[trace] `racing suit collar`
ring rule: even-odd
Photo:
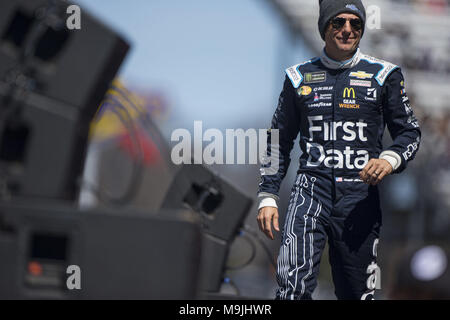
[[[323,63],[325,67],[332,69],[345,69],[354,67],[355,65],[359,63],[361,55],[359,47],[356,52],[352,58],[348,60],[342,61],[337,61],[330,58],[326,55],[325,50],[324,48],[322,54],[320,57],[321,62]]]

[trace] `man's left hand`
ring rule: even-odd
[[[390,163],[386,160],[382,159],[378,159],[372,158],[363,169],[359,174],[360,178],[366,183],[372,185],[376,185],[386,176],[392,173],[393,169]]]

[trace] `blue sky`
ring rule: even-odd
[[[78,0],[79,5],[123,35],[132,43],[132,49],[121,69],[121,75],[128,84],[163,92],[168,100],[170,108],[169,120],[171,129],[175,127],[193,128],[193,120],[202,120],[205,128],[233,128],[260,123],[264,127],[268,124],[275,108],[284,77],[284,68],[311,58],[311,53],[301,46],[292,46],[287,29],[280,17],[266,0],[232,0],[228,1],[206,0],[113,0]]]

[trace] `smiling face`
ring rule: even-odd
[[[346,19],[345,24],[341,27],[334,26],[331,22],[334,18],[330,21],[325,33],[325,37],[326,49],[327,53],[332,59],[342,61],[351,58],[356,49],[358,48],[362,33],[362,29],[355,28],[351,24],[351,19],[356,19],[360,20],[359,16],[349,13],[343,13],[336,16],[335,18],[342,18]]]

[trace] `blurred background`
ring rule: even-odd
[[[202,121],[203,130],[213,128],[225,133],[226,129],[263,129],[269,127],[285,77],[284,68],[307,60],[319,54],[324,46],[317,28],[319,1],[305,0],[248,0],[244,1],[176,0],[113,0],[75,1],[81,8],[81,31],[88,32],[89,25],[83,20],[86,13],[109,28],[128,43],[129,49],[108,90],[105,97],[115,97],[125,109],[117,112],[111,100],[105,99],[92,118],[80,188],[79,205],[83,209],[112,208],[125,215],[127,210],[137,210],[145,216],[157,216],[156,212],[162,208],[174,209],[181,200],[176,194],[186,180],[212,175],[223,185],[225,197],[229,195],[231,203],[222,202],[221,216],[228,211],[238,212],[232,222],[223,220],[232,232],[223,235],[220,226],[204,215],[209,211],[201,207],[201,224],[211,242],[203,245],[202,272],[209,276],[195,275],[202,283],[199,290],[208,294],[199,297],[213,298],[224,297],[273,299],[277,287],[273,262],[277,256],[280,243],[280,233],[273,242],[263,237],[256,224],[259,165],[218,165],[204,166],[208,171],[191,172],[189,166],[175,166],[170,160],[170,150],[177,143],[170,141],[174,129],[183,128],[194,134],[194,121]],[[379,299],[450,299],[450,272],[448,266],[450,235],[450,58],[447,54],[450,48],[450,0],[384,1],[364,1],[371,26],[366,29],[361,45],[362,52],[400,65],[405,76],[407,92],[422,129],[422,142],[416,158],[402,175],[387,177],[382,184],[383,228],[379,248],[379,265],[382,271],[382,291],[375,296]],[[326,249],[322,261],[318,287],[313,296],[317,299],[335,299]],[[290,190],[296,173],[300,151],[297,143],[291,155],[293,160],[280,192],[280,213],[282,226]],[[84,56],[85,62],[97,52],[92,50]],[[100,36],[94,40],[100,45],[104,39]],[[83,56],[83,45],[76,51]],[[172,232],[161,227],[161,234]],[[204,284],[212,278],[216,284]],[[385,144],[390,143],[387,132]],[[163,257],[171,252],[161,251]]]

